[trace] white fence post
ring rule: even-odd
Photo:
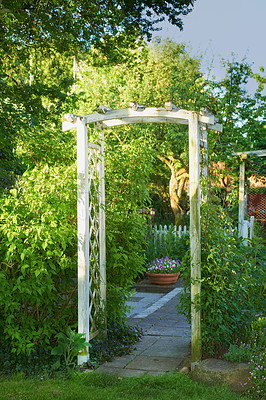
[[[250,240],[252,240],[254,233],[254,216],[251,216],[250,219]]]
[[[239,232],[239,236],[240,236],[244,239],[244,243],[247,244],[247,239],[248,239],[252,240],[254,233],[254,216],[251,216],[250,218],[250,222],[247,220],[243,220],[241,226],[241,231]]]

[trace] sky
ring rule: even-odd
[[[179,43],[184,42],[191,46],[190,55],[194,55],[203,54],[202,72],[207,73],[211,65],[211,72],[210,76],[214,76],[219,80],[223,78],[225,69],[220,66],[220,58],[232,59],[232,52],[235,53],[236,60],[240,61],[246,56],[247,62],[253,65],[254,72],[259,72],[259,67],[264,66],[266,71],[266,0],[196,0],[192,12],[182,18],[183,22],[183,31],[182,31],[168,23],[162,23],[163,30],[154,34],[164,39],[169,38]]]

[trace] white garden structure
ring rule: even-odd
[[[105,245],[105,215],[104,154],[104,129],[121,125],[137,123],[168,123],[188,125],[189,137],[189,184],[190,206],[190,237],[191,259],[191,299],[192,303],[191,316],[191,337],[192,347],[191,364],[192,368],[201,360],[201,318],[196,306],[199,305],[201,288],[201,266],[200,211],[200,149],[202,145],[204,157],[207,158],[207,128],[222,132],[222,127],[213,115],[205,111],[197,112],[180,109],[168,101],[163,108],[148,108],[132,102],[130,108],[114,110],[103,106],[98,107],[99,112],[87,115],[77,116],[70,114],[65,115],[66,120],[63,124],[63,132],[76,127],[77,131],[77,157],[78,225],[78,332],[84,334],[87,342],[98,333],[95,323],[99,301],[104,305],[106,298]],[[88,124],[94,124],[95,129],[100,130],[101,146],[88,142]],[[78,358],[78,364],[88,361],[89,357],[89,352],[87,348]],[[205,159],[203,174],[207,173],[207,163]],[[97,197],[98,204],[94,203]],[[94,282],[99,280],[100,284]]]
[[[252,156],[266,157],[266,150],[255,150],[253,151],[247,151],[232,153],[233,156],[239,156],[241,159],[239,177],[239,200],[238,221],[238,225],[239,235],[245,239],[250,238],[251,240],[253,236],[254,220],[254,216],[251,216],[249,222],[246,218],[246,204],[245,181],[245,162],[249,156],[254,155]]]

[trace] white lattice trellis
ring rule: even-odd
[[[78,157],[77,161],[78,219],[78,329],[79,333],[85,333],[87,342],[97,335],[97,320],[102,313],[98,312],[104,307],[106,297],[105,256],[105,215],[104,211],[105,199],[104,168],[104,132],[100,125],[101,141],[101,146],[93,143],[88,143],[88,129],[82,118],[77,118],[77,147]],[[88,347],[78,358],[80,364],[87,361],[89,357]]]
[[[97,317],[100,311],[101,298],[100,285],[100,240],[99,211],[100,206],[99,189],[99,169],[100,165],[99,154],[101,150],[100,146],[90,143],[89,142],[88,161],[89,172],[88,181],[88,198],[89,220],[89,262],[90,266],[89,279],[89,322],[90,330],[89,339],[91,339],[97,335]]]

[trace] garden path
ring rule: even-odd
[[[168,287],[157,287],[154,285],[149,285],[142,282],[134,287],[137,291],[127,303],[132,308],[128,315],[128,324],[132,326],[138,326],[142,328],[144,335],[141,341],[136,344],[132,352],[128,355],[116,358],[111,362],[106,362],[97,369],[98,372],[105,372],[122,376],[137,376],[145,374],[154,375],[172,372],[181,368],[184,364],[184,360],[190,356],[189,347],[191,339],[190,327],[186,320],[184,315],[177,315],[176,307],[180,293],[183,289],[180,283],[176,285]]]

